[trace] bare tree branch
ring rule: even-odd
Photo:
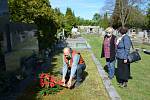
[[[115,1],[116,0],[105,0],[105,6],[102,7],[103,12],[106,12],[110,15],[112,15],[114,11]]]
[[[120,21],[123,27],[124,26],[125,26],[128,20],[130,15],[131,15],[132,9],[136,7],[137,9],[137,7],[139,8],[143,8],[143,5],[148,1],[150,1],[150,0],[105,0],[105,5],[102,9],[104,13],[105,12],[109,13],[109,15],[112,15],[112,23],[116,23],[113,25],[119,25]]]
[[[119,2],[120,16],[120,18],[123,28],[127,22],[128,19],[132,9],[132,7],[137,6],[142,3],[144,3],[145,0],[118,0]]]

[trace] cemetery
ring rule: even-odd
[[[30,51],[31,55],[24,57],[25,56],[20,57],[20,68],[21,66],[19,73],[15,74],[12,74],[13,80],[10,81],[15,83],[13,85],[18,85],[23,89],[17,90],[15,90],[16,94],[12,94],[9,98],[13,98],[12,97],[16,98],[15,95],[21,95],[16,97],[18,98],[16,99],[24,98],[26,99],[35,98],[35,94],[38,95],[37,98],[44,99],[56,98],[59,100],[60,96],[64,96],[64,99],[69,98],[63,94],[70,92],[69,91],[73,93],[79,93],[78,89],[73,90],[69,90],[64,88],[58,89],[60,91],[60,95],[59,92],[53,95],[45,96],[41,96],[39,93],[42,91],[39,91],[37,86],[38,80],[38,76],[37,74],[45,72],[47,73],[51,72],[50,73],[60,80],[61,79],[61,75],[59,73],[60,70],[62,65],[62,49],[66,46],[73,48],[77,50],[82,51],[81,52],[86,60],[87,66],[89,66],[85,72],[85,80],[82,84],[81,86],[81,98],[84,98],[85,95],[89,95],[87,94],[82,93],[84,91],[86,92],[84,88],[90,88],[89,85],[90,84],[101,85],[100,89],[95,90],[98,91],[100,92],[98,93],[102,93],[103,97],[101,97],[102,99],[111,98],[120,98],[120,95],[125,99],[124,95],[120,94],[122,90],[118,89],[116,85],[115,78],[111,83],[108,78],[107,80],[107,75],[102,66],[103,66],[104,62],[102,58],[101,60],[98,54],[97,56],[97,53],[101,47],[97,48],[98,45],[101,45],[101,40],[97,40],[98,42],[92,40],[90,35],[83,35],[83,37],[79,37],[74,39],[69,38],[65,40],[65,44],[61,42],[55,46],[55,52],[52,53],[51,56],[45,55],[41,56],[36,54],[36,50],[37,48],[36,47],[34,52],[33,48],[29,49],[29,46],[25,49],[25,45],[23,49],[27,51],[27,50]],[[142,66],[148,67],[148,65],[140,65],[139,63],[144,62],[142,63],[147,62],[148,59],[149,59],[149,55],[143,53],[142,49],[146,49],[149,50],[149,46],[147,45],[135,44],[136,48],[140,48],[141,50],[142,59],[147,59],[145,62],[145,60],[134,64],[132,69],[130,70],[136,70],[134,69],[139,68]],[[95,83],[93,83],[91,79],[96,78],[95,76],[99,76],[103,80],[101,82],[100,80]],[[92,35],[93,38],[95,38],[94,40],[103,38],[102,37],[101,35],[94,34],[96,35]],[[93,97],[90,96],[91,99],[94,98],[96,99],[99,94],[95,94],[93,89],[93,96]],[[136,72],[133,71],[133,78],[137,78],[138,69],[137,70]],[[72,95],[74,96],[68,97],[70,98],[75,98],[76,94]],[[95,58],[91,58],[92,55],[95,55]],[[24,95],[28,95],[28,98],[24,97]],[[16,92],[20,92],[21,90],[23,94],[18,93]],[[95,70],[94,73],[90,71],[91,70]],[[16,88],[12,85],[12,89]],[[128,88],[131,90],[132,92],[132,88]],[[120,91],[118,95],[117,91]],[[138,82],[140,81],[136,80],[134,80]],[[92,62],[94,63],[92,65],[91,61]],[[96,67],[96,66],[100,66],[101,67]],[[149,81],[146,78],[147,82]],[[21,83],[22,84],[24,85],[22,87]],[[36,43],[35,41],[35,45],[37,45]],[[146,74],[144,70],[145,76]],[[128,83],[132,85],[134,84]],[[115,89],[113,88],[117,88],[117,90]],[[140,78],[139,74],[138,77]],[[126,94],[129,95],[130,97],[130,94]],[[93,87],[93,85],[92,85],[92,89]],[[29,41],[32,42],[34,41]],[[95,59],[96,61],[93,60]],[[96,75],[93,74],[95,73]],[[145,85],[147,84],[146,82]],[[114,85],[109,85],[112,84]],[[35,88],[30,88],[33,87]],[[134,88],[133,91],[135,90]],[[148,94],[147,97],[148,99]]]
[[[150,2],[147,0],[131,0],[132,4],[127,1],[129,0],[104,0],[100,1],[94,0],[92,4],[87,1],[78,1],[77,8],[71,8],[77,4],[73,1],[65,1],[67,5],[71,4],[70,7],[61,8],[60,4],[64,1],[44,0],[31,0],[27,2],[26,0],[0,0],[0,100],[72,100],[144,100],[149,100],[150,96],[150,77],[149,73],[150,67],[150,28],[149,30],[150,22]],[[139,53],[141,59],[132,63],[128,62],[124,63],[131,64],[130,71],[132,76],[127,80],[128,86],[121,87],[120,83],[118,81],[118,76],[119,68],[117,63],[118,59],[115,54],[115,70],[113,79],[109,77],[109,68],[107,64],[107,59],[101,58],[102,46],[109,41],[105,41],[104,37],[109,37],[106,29],[111,27],[113,30],[112,34],[116,36],[115,45],[115,50],[117,50],[117,39],[121,43],[119,39],[124,36],[120,34],[120,28],[127,28],[127,32],[125,33],[129,38],[134,47],[129,50],[130,52],[135,51]],[[79,67],[81,58],[83,59],[83,63],[86,65],[84,71],[82,68],[82,79],[79,85],[77,85],[79,76]],[[103,1],[103,6],[99,12],[100,13],[95,12],[98,3]],[[86,15],[83,11],[89,14],[88,10],[95,9],[91,19],[90,15]],[[64,69],[67,65],[67,70],[65,78],[65,82],[63,81]],[[69,48],[69,54],[66,55],[65,48]],[[71,77],[74,68],[76,74]],[[80,13],[81,17],[77,15],[76,9]],[[69,79],[66,78],[68,74],[70,69]],[[66,13],[62,12],[62,8],[66,10]],[[80,10],[85,7],[89,7],[87,9]],[[108,49],[108,54],[112,52]],[[72,77],[72,81],[70,84],[69,82]],[[111,44],[110,39],[108,44]],[[74,49],[76,54],[73,54]],[[108,10],[114,11],[112,13]],[[108,5],[113,4],[115,5]]]

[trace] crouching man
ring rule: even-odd
[[[63,63],[64,63],[63,66],[63,71],[62,75],[63,74],[62,78],[63,86],[68,86],[66,87],[71,88],[73,80],[74,79],[76,79],[75,87],[77,87],[81,84],[83,76],[83,71],[85,70],[86,66],[84,61],[82,57],[79,52],[75,52],[77,51],[70,49],[72,48],[64,48],[63,54],[64,52]]]

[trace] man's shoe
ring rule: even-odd
[[[124,82],[123,85],[125,87],[127,87],[127,82]]]
[[[81,83],[82,82],[76,82],[75,85],[75,87],[79,87]]]
[[[133,77],[131,76],[127,77],[130,79],[133,79]]]
[[[123,87],[123,83],[118,83],[119,87]]]
[[[76,80],[74,78],[71,83],[71,86],[69,87],[71,90],[74,86],[76,82]]]
[[[76,79],[73,79],[72,82],[71,86],[72,86],[76,83]]]
[[[123,82],[125,83],[119,83],[119,87],[123,88],[126,87],[127,87],[127,82]]]
[[[109,76],[110,81],[112,79],[113,79],[114,76]]]

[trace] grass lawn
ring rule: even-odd
[[[31,84],[24,92],[21,96],[19,96],[17,100],[36,100],[34,99],[43,100],[109,100],[109,98],[106,91],[104,87],[101,79],[99,75],[96,67],[93,61],[92,62],[91,54],[87,51],[82,51],[81,53],[86,63],[87,67],[85,71],[86,73],[86,77],[82,84],[81,83],[80,87],[72,89],[72,90],[64,88],[60,93],[52,95],[46,96],[40,96],[38,93],[38,91],[36,91],[36,94],[31,94],[31,92],[34,88],[32,87],[36,84]],[[55,55],[52,60],[52,63],[51,68],[46,72],[49,72],[54,75],[60,78],[61,78],[59,72],[62,67],[62,53],[59,53]]]
[[[128,86],[127,88],[121,88],[117,86],[117,82],[115,78],[112,81],[113,84],[115,88],[116,88],[122,99],[123,100],[149,100],[150,98],[150,73],[149,75],[150,69],[150,62],[149,64],[150,59],[150,55],[145,54],[142,52],[140,52],[142,59],[142,60],[136,63],[132,63],[131,66],[131,74],[133,78],[134,79],[130,80],[129,79]],[[90,44],[95,55],[99,60],[101,63],[103,67],[105,64],[105,59],[101,58],[100,59],[101,53],[101,49],[103,38],[101,36],[95,35],[84,35],[84,36],[87,40],[89,44]],[[150,51],[150,46],[140,44],[136,44],[136,47],[149,49]]]

